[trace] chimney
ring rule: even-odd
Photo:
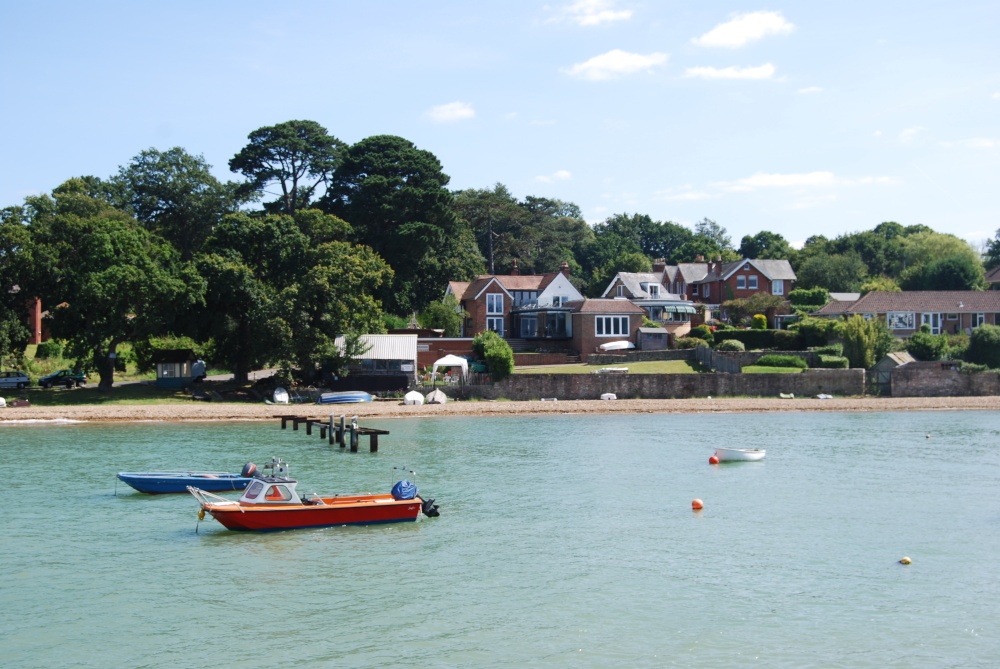
[[[565,277],[569,278],[570,274],[570,268],[568,262],[564,261],[560,265],[560,271]]]
[[[513,266],[511,271],[511,275],[515,276],[519,275],[519,270],[517,264],[517,258],[513,259]]]
[[[666,263],[664,258],[658,258],[653,261],[653,265],[652,269],[654,273],[662,273],[665,271]]]
[[[697,255],[695,259],[695,262],[700,263],[704,262],[704,260],[705,260],[703,255]]]

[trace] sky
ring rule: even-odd
[[[0,3],[0,208],[52,189],[75,175],[110,177],[142,150],[180,147],[205,159],[220,180],[240,179],[227,166],[254,129],[296,119],[314,120],[348,145],[381,133],[401,136],[438,157],[453,189],[507,187],[519,200],[530,195],[574,202],[591,224],[624,212],[687,226],[709,217],[727,230],[734,243],[764,230],[780,234],[796,247],[812,235],[836,236],[871,229],[883,221],[923,225],[964,238],[978,248],[1000,230],[1000,4],[994,0],[921,1],[747,2],[580,0],[566,2],[385,0],[373,1],[60,2]]]

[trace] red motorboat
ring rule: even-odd
[[[433,499],[425,500],[418,496],[416,486],[404,479],[396,483],[389,494],[370,494],[319,496],[300,498],[296,490],[297,481],[288,476],[288,464],[273,458],[271,463],[264,465],[262,474],[255,474],[238,501],[224,498],[193,486],[186,488],[200,504],[199,519],[208,513],[230,530],[251,531],[265,531],[345,525],[370,524],[416,521],[421,513],[431,517],[439,516],[438,508]]]

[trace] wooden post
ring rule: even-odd
[[[374,453],[378,451],[378,434],[373,432],[370,436],[370,452]]]
[[[338,443],[341,448],[344,448],[346,445],[346,434],[345,419],[345,415],[341,414],[339,424],[338,439]]]
[[[281,415],[281,429],[286,429],[288,417],[283,415],[282,417]]]
[[[306,432],[307,436],[311,436],[312,432],[312,421],[307,419],[306,422]]]
[[[319,423],[318,424],[320,431],[320,437],[321,439],[325,439],[327,434],[327,427],[325,424]]]
[[[351,452],[357,452],[358,450],[359,431],[356,416],[352,420],[351,432],[350,447]]]
[[[299,419],[298,417],[294,417],[293,422],[293,429],[294,431],[298,431],[299,427]]]
[[[329,421],[329,434],[328,445],[333,445],[335,438],[335,429],[334,414],[330,414]]]

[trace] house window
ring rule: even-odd
[[[703,290],[702,291],[702,297],[706,299],[710,299],[710,293],[711,293],[709,284],[706,284],[702,286]]]
[[[741,290],[746,288],[746,275],[737,275],[737,283],[736,287]]]
[[[501,317],[488,317],[486,320],[487,329],[495,332],[502,337],[504,336],[504,319]]]
[[[624,297],[625,295],[625,289],[623,285],[618,285],[616,289],[616,296],[619,297]]]
[[[954,321],[958,319],[957,314],[949,313],[946,317],[948,321]]]
[[[973,327],[978,327],[986,323],[985,313],[975,313],[973,319]]]
[[[698,296],[699,294],[699,286],[695,284],[691,286],[691,292],[692,296]]]
[[[504,312],[503,301],[503,293],[491,293],[487,295],[487,314],[501,314]]]
[[[659,291],[660,286],[656,284],[651,284],[647,286],[647,292],[651,298],[658,298],[660,294]]]
[[[915,330],[915,312],[897,312],[891,311],[887,313],[887,327],[891,330]]]
[[[605,316],[595,318],[595,326],[596,336],[600,337],[629,335],[629,317],[625,316]]]
[[[748,277],[749,285],[749,290],[758,290],[758,275],[751,275]]]
[[[773,280],[772,283],[772,295],[784,295],[784,280]]]

